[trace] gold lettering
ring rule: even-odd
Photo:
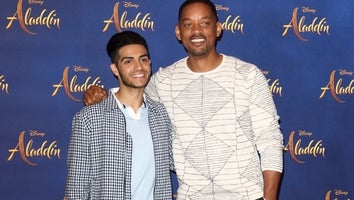
[[[70,92],[75,92],[75,93],[79,92],[83,92],[87,90],[90,86],[95,85],[99,85],[100,82],[101,84],[100,77],[95,78],[92,82],[93,83],[89,83],[91,79],[91,77],[87,77],[85,83],[80,85],[76,83],[77,79],[77,78],[76,74],[71,80],[70,85]]]
[[[18,141],[18,143],[14,149],[9,149],[10,154],[7,161],[9,161],[13,158],[14,154],[18,152],[19,150],[22,160],[29,165],[34,166],[38,164],[33,163],[30,161],[28,159],[25,152],[24,137],[24,135],[25,131],[22,131],[19,136]]]
[[[311,155],[315,157],[319,156],[317,155],[323,155],[321,156],[325,157],[325,148],[324,148],[321,140],[316,142],[314,146],[314,140],[311,140],[307,146],[305,148],[301,147],[301,139],[299,139],[296,144],[295,147],[295,154],[298,155]]]
[[[3,91],[7,93],[8,95],[9,93],[8,88],[9,90],[9,84],[5,82],[5,76],[0,74],[0,91]]]
[[[31,16],[32,8],[28,8],[25,14],[25,24],[29,26],[37,25],[44,26],[45,26],[50,29],[53,25],[57,26],[58,29],[60,29],[60,20],[59,18],[55,18],[56,16],[55,10],[52,10],[47,16],[43,16],[45,15],[47,10],[46,9],[42,10],[41,15],[35,18]]]
[[[343,80],[341,77],[335,84],[335,75],[336,71],[334,70],[333,70],[330,75],[330,79],[329,81],[325,87],[321,87],[322,92],[319,98],[323,98],[325,94],[328,90],[330,91],[331,95],[336,101],[340,103],[344,103],[346,101],[341,100],[337,95],[350,95],[354,94],[354,80],[353,78],[347,86],[342,86]]]
[[[305,18],[303,15],[300,20],[298,30],[299,28],[299,32],[309,32],[316,33],[319,35],[321,35],[322,32],[327,33],[328,36],[329,34],[329,26],[324,24],[328,23],[326,22],[326,18],[322,18],[317,24],[317,17],[315,17],[310,25],[305,25]]]
[[[25,147],[24,137],[25,131],[22,131],[19,136],[18,141],[18,143],[15,148],[9,150],[10,155],[9,156],[7,160],[8,161],[12,160],[15,153],[19,152],[21,157],[25,163],[29,165],[34,166],[38,164],[32,162],[27,158],[32,157],[45,157],[49,159],[53,158],[55,156],[59,158],[60,160],[60,155],[61,151],[58,147],[56,141],[51,142],[48,146],[48,141],[44,141],[38,149],[34,148],[33,145],[33,140],[29,141]],[[31,131],[32,133],[35,131]]]
[[[336,97],[334,90],[334,79],[335,71],[334,69],[331,73],[329,82],[327,84],[325,87],[321,87],[322,92],[319,98],[322,99],[325,94],[327,90],[334,91],[330,93],[333,95],[332,96],[335,100],[339,102],[344,102],[340,100],[339,101],[338,97]]]
[[[282,34],[283,38],[285,36],[290,28],[293,28],[294,32],[296,37],[302,41],[307,41],[307,39],[304,39],[300,34],[298,27],[297,16],[298,8],[295,8],[292,14],[292,18],[290,22],[288,23],[290,24],[284,25],[283,24],[284,30]]]
[[[18,20],[19,23],[21,28],[27,33],[31,35],[35,35],[36,33],[29,31],[26,26],[23,18],[22,4],[22,0],[18,0],[17,9],[17,10],[13,16],[12,17],[8,17],[6,18],[10,21],[9,22],[6,27],[6,29],[9,29],[11,27],[14,20]]]
[[[64,68],[64,69],[61,81],[57,84],[53,84],[54,90],[51,96],[55,96],[58,92],[60,88],[64,87],[64,90],[66,94],[71,100],[78,102],[82,100],[76,98],[71,94],[74,93],[82,92],[86,91],[92,85],[98,86],[103,88],[104,87],[101,83],[101,79],[99,76],[92,80],[92,77],[87,77],[84,83],[80,85],[80,84],[77,83],[77,75],[74,75],[72,79],[71,79],[69,84],[69,68],[68,66]]]
[[[129,20],[127,17],[129,12],[125,11],[124,11],[120,19],[119,14],[119,3],[115,3],[113,10],[113,14],[110,19],[106,20],[104,20],[105,25],[102,32],[104,32],[108,30],[110,24],[114,23],[115,27],[118,32],[122,32],[122,29],[125,28],[125,29],[132,28],[141,29],[143,32],[147,29],[154,31],[154,21],[151,21],[151,17],[149,12],[148,14],[142,15],[142,13],[138,13],[133,20]]]
[[[106,23],[105,27],[104,27],[102,32],[106,32],[110,24],[114,23],[117,31],[120,32],[122,32],[119,22],[118,14],[119,12],[119,2],[117,2],[114,6],[113,10],[113,14],[110,19],[106,20],[104,20],[105,25]]]
[[[342,85],[342,80],[343,82],[342,78],[340,79],[339,79],[336,85],[336,94],[343,95],[348,94],[346,95],[350,94],[348,95],[354,94],[354,89],[353,82],[354,84],[354,79],[352,80],[351,81],[348,86],[344,87]]]
[[[236,16],[232,21],[230,20],[231,16],[230,14],[226,19],[224,23],[222,23],[222,26],[223,30],[230,31],[233,33],[237,32],[235,31],[240,31],[243,35],[243,28],[244,26],[242,22],[241,24],[241,21],[240,16]]]
[[[284,147],[284,151],[288,151],[289,150],[290,155],[294,161],[295,160],[298,163],[305,163],[302,161],[298,160],[295,153],[294,140],[294,136],[295,132],[294,131],[290,133],[288,144]]]
[[[297,16],[298,14],[298,7],[293,10],[291,21],[287,25],[283,25],[284,29],[283,33],[282,34],[283,37],[287,34],[290,28],[293,28],[296,37],[302,41],[309,41],[300,35],[300,33],[316,33],[321,36],[321,33],[326,33],[328,36],[330,27],[327,24],[326,18],[323,18],[318,21],[318,17],[315,17],[309,25],[305,24],[305,16],[302,16],[298,22]],[[303,6],[303,12],[315,12],[315,10],[308,8],[304,8]]]
[[[67,95],[71,100],[75,101],[79,101],[81,100],[77,99],[74,97],[72,95],[69,88],[69,83],[68,79],[69,81],[68,75],[69,77],[68,72],[69,68],[68,66],[64,68],[63,75],[62,80],[58,83],[60,84],[56,84],[52,86],[55,88],[52,94],[52,96],[55,96],[60,88],[63,87],[64,87],[64,90]]]
[[[27,33],[31,35],[35,35],[37,33],[31,32],[33,31],[28,30],[27,26],[44,26],[50,29],[53,26],[57,26],[59,30],[60,28],[60,19],[56,17],[56,11],[54,10],[50,11],[47,15],[47,11],[46,9],[42,10],[39,16],[37,17],[33,17],[31,16],[32,10],[32,8],[28,8],[25,13],[25,15],[23,15],[23,0],[18,0],[17,7],[17,9],[15,13],[12,17],[7,17],[8,21],[9,21],[5,29],[9,29],[12,25],[15,20],[18,20],[20,27]]]
[[[298,159],[297,156],[308,155],[315,157],[319,156],[317,155],[322,155],[324,158],[325,156],[325,147],[323,147],[322,139],[316,142],[313,140],[312,140],[304,147],[301,146],[302,142],[302,141],[300,138],[295,144],[295,140],[294,137],[295,133],[293,130],[290,134],[288,144],[284,147],[284,151],[289,151],[290,155],[294,161],[295,161],[298,163],[304,163],[304,162]]]
[[[26,156],[29,157],[46,157],[49,159],[50,159],[54,156],[58,157],[60,160],[60,149],[58,148],[57,147],[56,141],[54,141],[48,146],[46,146],[48,141],[44,141],[41,146],[40,148],[36,149],[32,147],[33,143],[33,140],[31,140],[27,143],[26,150]]]
[[[268,85],[270,85],[269,88],[272,94],[279,94],[277,95],[282,96],[282,90],[283,88],[281,87],[279,83],[279,79],[274,80],[271,84]],[[270,82],[270,79],[268,79],[268,82]]]
[[[155,22],[151,21],[150,13],[145,14],[142,18],[140,17],[142,14],[143,13],[138,13],[135,18],[134,20],[130,21],[127,18],[127,11],[125,11],[122,15],[121,21],[120,25],[121,23],[122,28],[128,29],[129,28],[135,28],[140,29],[143,31],[147,30],[145,29],[151,29],[153,32],[154,30],[154,23]]]

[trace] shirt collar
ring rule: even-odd
[[[110,91],[113,95],[120,109],[126,109],[127,107],[127,106],[121,103],[118,99],[115,94],[116,93],[119,91],[119,87],[115,87],[117,88],[111,88]],[[146,100],[146,96],[147,95],[143,94],[143,103],[140,108],[145,108],[147,107]]]

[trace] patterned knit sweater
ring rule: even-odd
[[[194,200],[205,200],[212,199],[229,200],[256,199],[263,196],[263,185],[262,170],[271,170],[282,172],[283,160],[282,154],[283,138],[279,128],[277,112],[265,77],[257,67],[233,57],[223,55],[223,61],[216,69],[205,73],[194,73],[186,65],[186,58],[180,60],[166,68],[161,68],[151,79],[147,89],[150,96],[162,102],[166,107],[174,127],[173,148],[175,167],[179,183],[177,199]]]

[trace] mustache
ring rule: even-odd
[[[200,38],[204,39],[208,38],[204,35],[199,33],[200,34],[194,34],[189,38],[190,40],[195,39],[200,39]]]

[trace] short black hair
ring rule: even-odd
[[[218,17],[216,8],[214,4],[214,3],[209,0],[187,0],[180,6],[178,14],[178,21],[182,20],[181,19],[181,14],[184,8],[189,5],[195,3],[202,3],[208,6],[210,9],[216,20],[217,21],[218,21]]]
[[[135,32],[131,31],[124,31],[115,34],[111,37],[107,44],[106,48],[108,55],[110,58],[112,63],[114,63],[117,61],[118,51],[123,47],[127,45],[135,44],[139,44],[144,46],[147,51],[149,59],[150,57],[147,41],[141,35]]]

